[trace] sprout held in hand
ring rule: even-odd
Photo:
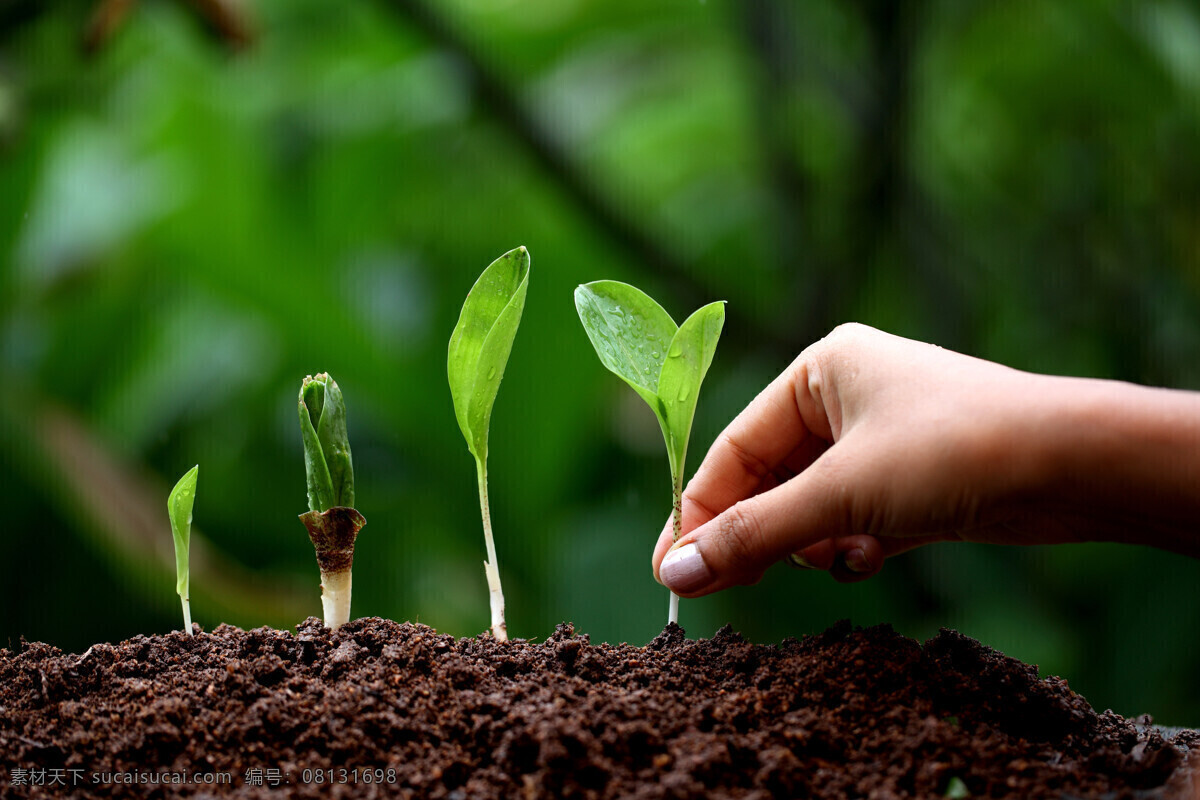
[[[686,455],[699,389],[713,358],[724,323],[724,302],[715,302],[698,309],[679,327],[657,302],[635,287],[615,281],[599,281],[579,286],[575,292],[576,309],[587,334],[604,366],[628,383],[650,406],[660,423],[669,456],[673,490],[673,534],[676,541],[681,534],[682,514],[681,498]],[[668,622],[678,622],[678,596],[671,593]]]
[[[175,550],[177,574],[177,592],[181,600],[185,629],[188,636],[193,636],[190,609],[189,566],[190,530],[198,475],[198,465],[196,465],[179,480],[169,495],[167,503]]]
[[[488,437],[491,412],[521,317],[527,290],[530,258],[526,249],[522,246],[501,256],[486,269],[469,292],[450,340],[448,351],[448,378],[457,419],[470,451],[475,458],[487,557],[484,567],[489,587],[493,636],[500,641],[508,640],[504,601],[491,525],[487,488]]]
[[[354,481],[351,454],[347,436],[344,403],[339,387],[327,373],[304,378],[299,397],[299,414],[306,468],[309,511],[299,517],[307,529],[315,550],[321,577],[323,614],[326,626],[334,630],[349,620],[351,597],[351,574],[356,536],[366,521],[354,507]]]

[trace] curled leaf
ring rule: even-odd
[[[700,388],[713,359],[724,322],[724,302],[714,302],[697,310],[680,326],[673,337],[658,380],[658,396],[665,411],[666,425],[664,430],[672,460],[672,473],[682,473]]]
[[[447,373],[457,419],[471,452],[480,461],[486,462],[490,416],[522,314],[527,291],[530,259],[525,247],[519,247],[498,258],[484,271],[467,296],[449,343]]]
[[[189,555],[191,523],[198,476],[198,464],[181,477],[169,495],[167,503],[175,550],[177,574],[177,592],[182,599],[189,600]]]
[[[337,383],[326,372],[314,376],[306,376],[302,383],[298,407],[305,461],[309,508],[314,511],[324,511],[337,506],[354,507],[354,479],[351,453],[347,433],[344,401]]]

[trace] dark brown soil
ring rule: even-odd
[[[922,646],[885,626],[854,630],[846,622],[816,636],[772,646],[750,645],[726,628],[710,640],[689,641],[673,626],[645,647],[594,645],[564,624],[548,641],[497,643],[489,637],[456,640],[426,627],[374,619],[354,621],[333,635],[311,618],[294,633],[264,628],[246,632],[226,625],[188,639],[181,632],[94,646],[82,655],[66,655],[46,644],[23,644],[18,653],[0,649],[0,793],[14,797],[118,796],[537,798],[805,797],[830,798],[975,797],[1050,798],[1191,798],[1183,761],[1200,751],[1200,735],[1186,730],[1167,740],[1155,730],[1108,712],[1097,714],[1060,679],[1038,679],[1037,670],[947,630]],[[190,783],[166,786],[151,781],[177,780],[181,772]]]

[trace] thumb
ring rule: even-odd
[[[817,463],[792,479],[769,491],[739,502],[683,537],[665,553],[658,568],[659,580],[679,596],[697,597],[735,585],[749,585],[757,582],[767,568],[789,555],[822,540],[858,532],[847,529],[850,524],[848,494],[844,488],[831,486]]]

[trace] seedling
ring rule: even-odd
[[[682,488],[687,449],[700,387],[710,365],[724,324],[723,300],[699,308],[679,327],[657,302],[635,287],[615,281],[598,281],[580,286],[575,290],[576,309],[587,334],[604,366],[629,384],[653,410],[659,422],[668,452],[672,480],[673,538],[678,541],[682,526]],[[678,597],[672,592],[669,607],[669,622],[678,622]]]
[[[347,435],[344,401],[338,385],[326,372],[303,379],[299,397],[299,414],[306,470],[309,511],[300,517],[314,546],[321,577],[323,615],[326,626],[334,630],[349,620],[355,539],[366,521],[354,507],[354,480],[351,454]]]
[[[530,260],[527,249],[520,247],[496,259],[482,274],[468,294],[449,342],[447,372],[457,420],[475,461],[487,557],[484,567],[489,589],[492,634],[498,641],[507,641],[505,604],[499,573],[490,517],[487,483],[487,463],[490,416],[521,317],[527,291]]]
[[[177,592],[180,598],[184,622],[184,628],[188,636],[193,636],[190,609],[189,568],[190,529],[198,475],[198,464],[181,477],[169,495],[167,504],[174,543],[177,574]]]
[[[952,800],[959,800],[970,797],[970,792],[964,781],[960,778],[956,776],[952,776],[947,783],[946,789],[942,797]]]

